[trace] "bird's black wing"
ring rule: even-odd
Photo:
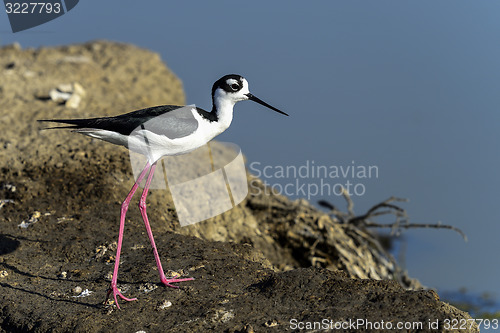
[[[193,107],[186,106],[162,105],[139,110],[113,117],[105,117],[85,119],[64,119],[38,120],[45,122],[57,122],[71,125],[73,126],[57,127],[55,128],[86,129],[99,129],[111,131],[125,135],[130,135],[133,131],[144,129],[160,135],[164,135],[171,139],[183,137],[192,133],[198,128],[198,123],[191,111]]]

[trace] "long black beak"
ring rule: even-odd
[[[270,105],[256,97],[250,93],[245,94],[248,98],[250,100],[260,104],[268,108],[284,115],[289,116],[288,114]]]

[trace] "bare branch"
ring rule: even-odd
[[[445,225],[438,222],[438,223],[434,224],[430,224],[412,223],[400,225],[399,228],[409,229],[412,228],[428,228],[443,229],[447,229],[452,230],[460,234],[463,238],[466,243],[468,239],[466,235],[462,230],[457,227],[450,225]],[[367,227],[386,228],[393,228],[393,224],[382,224],[371,222],[367,222],[363,225]]]
[[[348,206],[347,207],[348,213],[352,216],[354,216],[354,209],[353,211],[354,204],[352,200],[349,195],[348,191],[343,187],[342,188],[342,194],[347,202]]]

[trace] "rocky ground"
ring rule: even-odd
[[[42,131],[37,119],[90,117],[119,114],[153,105],[185,103],[181,81],[165,66],[157,54],[128,45],[106,42],[93,42],[88,44],[23,50],[17,44],[0,49],[0,218],[0,332],[202,332],[278,332],[299,330],[298,322],[348,323],[339,332],[386,331],[400,323],[423,323],[405,332],[444,332],[447,319],[470,319],[469,315],[441,301],[434,291],[419,290],[417,282],[397,273],[397,268],[388,256],[374,250],[371,242],[359,242],[370,235],[363,230],[341,224],[304,201],[291,201],[284,197],[252,193],[237,207],[215,218],[186,227],[179,226],[170,193],[166,190],[153,190],[148,197],[148,212],[165,270],[169,274],[179,273],[196,278],[176,290],[158,285],[157,273],[139,210],[132,204],[126,219],[124,244],[118,283],[125,295],[139,298],[134,302],[121,302],[121,311],[111,302],[103,303],[113,268],[120,205],[133,183],[129,157],[126,149],[61,130]],[[351,323],[359,319],[369,322],[356,328]],[[307,332],[321,331],[318,327],[303,326]],[[215,154],[224,154],[224,150],[214,144]],[[456,332],[478,331],[476,326]]]

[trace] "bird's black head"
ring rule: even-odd
[[[213,84],[212,91],[212,98],[214,107],[215,109],[217,104],[223,104],[228,102],[234,105],[236,102],[244,100],[251,100],[269,108],[277,112],[288,116],[289,115],[275,108],[252,95],[249,91],[247,80],[241,76],[236,74],[230,74],[222,77]]]
[[[236,74],[230,74],[222,77],[214,83],[213,87],[212,88],[212,96],[214,96],[216,89],[219,88],[223,89],[226,93],[234,93],[240,91],[244,86],[244,82],[248,87],[248,84],[245,79],[241,76]]]

